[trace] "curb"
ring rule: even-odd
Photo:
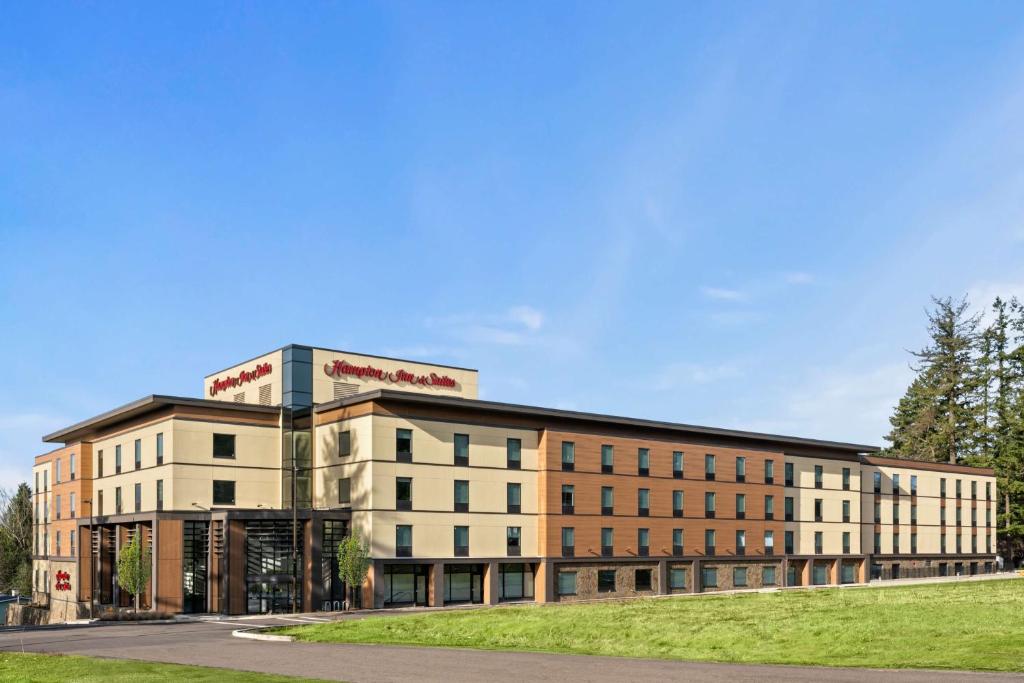
[[[232,636],[238,638],[263,641],[280,642],[294,642],[293,636],[277,635],[261,633],[266,627],[253,627],[255,628],[237,629],[232,631]]]

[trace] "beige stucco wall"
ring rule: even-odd
[[[822,532],[823,554],[843,554],[843,532],[850,533],[850,554],[859,553],[860,541],[860,519],[861,513],[859,463],[786,455],[784,462],[793,464],[794,476],[794,487],[785,487],[784,496],[794,498],[794,521],[785,523],[785,530],[794,533],[794,554],[815,555],[815,532]],[[850,468],[850,490],[842,490],[842,468]],[[815,465],[822,466],[822,489],[815,488]],[[815,499],[822,499],[822,522],[815,522]],[[843,500],[850,501],[850,522],[843,523]],[[776,502],[776,518],[785,518],[785,500]],[[785,548],[783,539],[776,539],[776,547],[781,551]],[[784,480],[785,469],[777,475]]]
[[[244,403],[259,404],[259,388],[269,384],[271,388],[271,400],[270,405],[278,405],[282,404],[283,388],[283,376],[282,367],[283,355],[282,350],[278,350],[205,377],[202,398],[230,402],[234,402],[237,395],[242,394]],[[226,380],[233,377],[237,378],[243,372],[251,372],[258,366],[265,363],[271,365],[271,373],[248,382],[239,383],[237,387],[230,387],[215,394],[210,393],[215,380]]]
[[[478,371],[461,369],[403,360],[397,360],[323,349],[313,349],[313,403],[323,403],[335,399],[334,383],[339,382],[355,386],[354,392],[359,393],[380,388],[422,393],[440,396],[453,396],[474,399],[478,396]],[[392,373],[404,370],[416,376],[428,376],[433,373],[439,376],[449,376],[457,382],[457,386],[453,388],[401,381],[394,381],[348,375],[337,377],[325,373],[325,366],[332,367],[335,361],[344,361],[354,366],[370,366]]]
[[[103,492],[103,515],[115,515],[115,489],[122,488],[122,514],[134,513],[134,485],[142,484],[140,513],[156,511],[156,481],[164,481],[164,510],[193,510],[212,507],[212,481],[221,479],[236,481],[236,508],[281,507],[281,436],[278,427],[232,424],[168,418],[162,421],[118,434],[95,442],[93,450],[94,468],[101,450],[104,455],[104,476],[94,481],[98,512],[99,491]],[[236,457],[232,459],[213,458],[212,447],[214,433],[236,435]],[[164,434],[164,465],[156,465],[156,433]],[[142,468],[134,469],[134,439],[142,439]],[[118,444],[122,445],[122,473],[115,474],[115,451]]]

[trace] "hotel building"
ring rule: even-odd
[[[525,600],[543,602],[778,586],[839,584],[900,577],[983,573],[994,571],[996,480],[989,469],[879,457],[871,446],[567,411],[479,400],[477,371],[291,344],[204,378],[202,399],[152,395],[43,437],[59,447],[35,460],[35,600],[50,604],[52,621],[85,616],[91,607],[132,605],[116,581],[117,556],[135,534],[151,549],[152,575],[141,606],[170,612],[238,614],[339,608],[347,593],[337,574],[336,545],[352,530],[369,542],[373,565],[357,599],[366,607]]]

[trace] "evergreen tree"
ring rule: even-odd
[[[32,507],[31,502],[31,491],[27,484],[22,483],[13,495],[6,491],[0,491],[0,593],[15,589],[24,594],[31,594]]]

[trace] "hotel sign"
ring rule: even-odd
[[[347,376],[400,384],[414,384],[422,386],[430,386],[453,389],[457,388],[458,384],[455,379],[446,375],[439,375],[435,373],[423,374],[417,374],[401,369],[391,371],[369,365],[354,366],[343,359],[323,364],[325,375],[336,378],[341,378]]]
[[[209,392],[211,396],[215,396],[220,392],[257,380],[272,373],[272,365],[267,362],[255,366],[253,370],[242,370],[238,375],[232,376],[228,376],[223,379],[215,378],[212,382]]]
[[[71,591],[71,585],[70,581],[71,577],[68,572],[61,570],[56,572],[55,579],[56,577],[55,589],[58,591]]]

